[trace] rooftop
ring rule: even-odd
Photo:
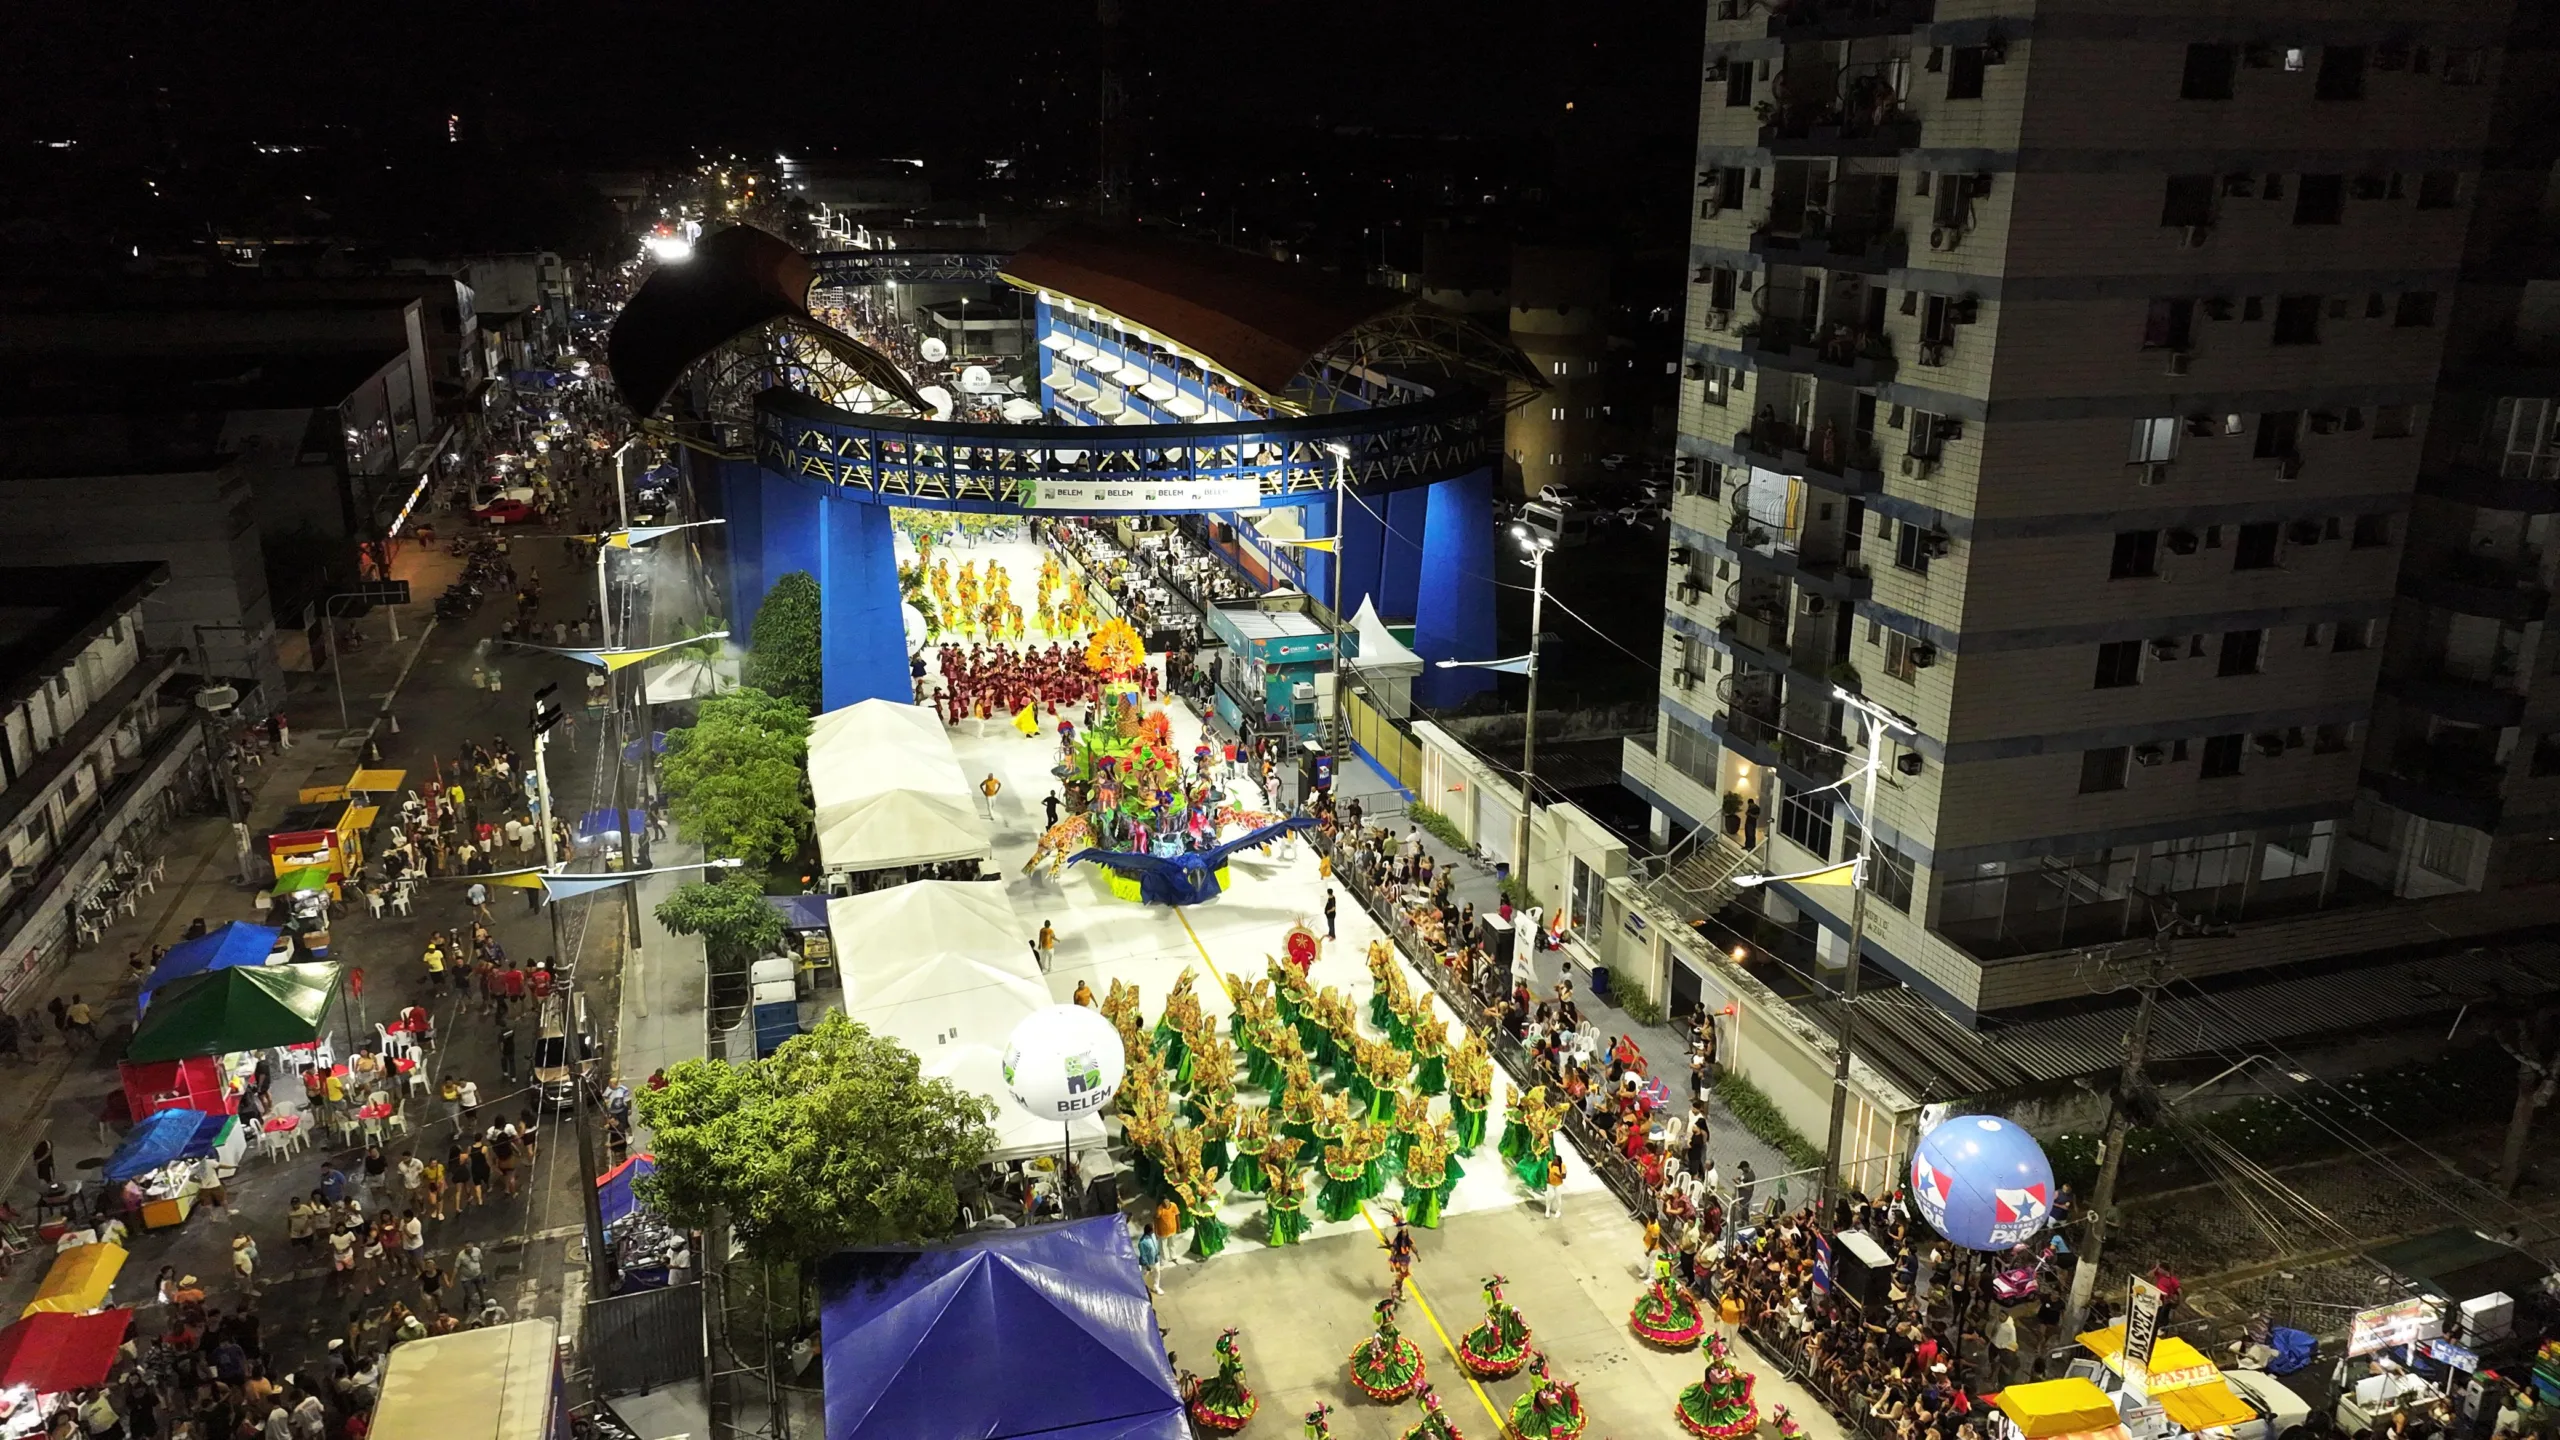
[[[0,701],[13,704],[69,662],[169,575],[165,562],[149,561],[37,567],[0,567]]]
[[[0,416],[173,413],[311,408],[338,405],[387,367],[406,360],[405,346],[389,343],[324,351],[115,355],[38,353],[0,357]]]

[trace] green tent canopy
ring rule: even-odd
[[[329,883],[329,871],[323,866],[291,868],[280,873],[269,893],[278,896],[299,892],[324,890]]]
[[[163,1061],[309,1042],[318,1037],[341,982],[341,968],[335,963],[301,963],[256,967],[238,967],[190,975],[161,988],[137,1029],[126,1058],[132,1061]]]

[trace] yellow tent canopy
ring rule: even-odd
[[[77,1247],[58,1256],[49,1269],[34,1300],[23,1309],[22,1316],[45,1312],[81,1315],[103,1307],[112,1285],[128,1256],[122,1246],[101,1243]]]
[[[2049,1437],[2106,1430],[2118,1426],[2117,1411],[2108,1395],[2087,1378],[2074,1377],[2009,1386],[1998,1393],[1996,1404],[2019,1428],[2027,1440],[2045,1440]]]
[[[2159,1395],[2157,1399],[2165,1415],[2184,1430],[2195,1432],[2209,1428],[2235,1426],[2255,1418],[2257,1412],[2239,1398],[2224,1381],[2217,1379]]]
[[[2152,1396],[2214,1381],[2221,1375],[2217,1366],[2188,1342],[2172,1335],[2157,1338],[2147,1370],[2145,1391]],[[2113,1371],[2121,1374],[2126,1330],[2121,1324],[2079,1335],[2078,1340]]]
[[[388,793],[400,791],[405,781],[405,771],[394,769],[359,769],[353,772],[342,788],[347,793]]]

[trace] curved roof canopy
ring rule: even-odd
[[[807,336],[873,384],[920,410],[929,409],[905,375],[887,357],[811,317],[805,302],[815,274],[807,257],[781,238],[749,226],[733,226],[701,240],[688,260],[662,265],[645,281],[618,316],[607,342],[607,359],[619,396],[636,416],[657,412],[688,368],[723,345],[778,321]]]
[[[1395,292],[1342,282],[1310,269],[1144,231],[1073,226],[1049,233],[1013,255],[1002,273],[1016,284],[1086,301],[1210,359],[1267,394],[1282,394],[1308,365],[1348,331],[1412,301]]]

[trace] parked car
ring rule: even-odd
[[[525,523],[534,517],[533,505],[524,500],[502,497],[476,509],[472,513],[475,519],[492,526],[500,526]]]
[[[581,1072],[588,1077],[590,1093],[599,1050],[591,1031],[581,1024],[576,1040],[575,1072],[571,1062],[572,1046],[563,997],[554,994],[542,1003],[538,1034],[532,1053],[532,1079],[545,1106],[566,1109],[578,1094],[573,1075]]]
[[[1517,522],[1536,534],[1546,537],[1558,548],[1574,548],[1589,542],[1590,519],[1586,512],[1551,505],[1543,499],[1522,506]]]

